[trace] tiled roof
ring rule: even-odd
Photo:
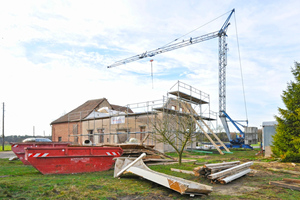
[[[129,113],[133,113],[133,112],[130,108],[116,105],[110,104],[111,105],[113,110]]]
[[[95,109],[104,101],[106,100],[105,98],[101,98],[101,99],[90,100],[81,105],[68,113],[50,123],[53,124],[62,123],[70,121],[79,121],[83,119],[87,116]]]

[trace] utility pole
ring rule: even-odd
[[[35,126],[33,126],[33,137],[35,137]]]
[[[2,149],[4,152],[4,138],[5,140],[4,133],[4,101],[3,104],[3,112],[2,125]]]

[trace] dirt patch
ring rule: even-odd
[[[147,194],[147,196],[133,195],[131,195],[123,197],[118,197],[118,199],[123,200],[173,200],[173,198],[167,196],[154,194]]]
[[[253,166],[252,168],[251,166],[252,170],[248,175],[248,176],[257,177],[263,177],[270,176],[272,175],[273,177],[273,173],[270,171],[266,171],[253,169]]]
[[[16,156],[13,152],[14,151],[1,151],[0,154],[0,158],[10,158]]]
[[[283,169],[288,170],[296,171],[300,171],[300,163],[288,163],[272,162],[254,162],[254,165],[250,168],[257,170],[261,170],[268,171],[267,168]]]
[[[224,185],[221,187],[214,187],[214,192],[218,193],[219,194],[223,195],[238,196],[243,194],[246,193],[258,190],[260,188],[256,187],[242,186],[237,185],[233,186],[229,184],[230,185]]]
[[[260,189],[257,187],[251,187],[246,185],[248,180],[246,180],[246,177],[248,176],[244,176],[229,183],[224,185],[222,184],[217,184],[213,185],[213,192],[216,193],[223,195],[237,196],[250,192]]]

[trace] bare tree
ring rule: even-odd
[[[181,164],[182,162],[182,155],[185,148],[192,140],[195,135],[196,127],[195,123],[190,116],[179,112],[164,112],[160,114],[162,115],[156,117],[152,124],[154,131],[153,137],[159,142],[172,146],[178,155],[178,163]]]

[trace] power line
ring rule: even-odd
[[[247,126],[248,124],[248,122],[247,107],[245,94],[244,83],[242,69],[241,58],[239,44],[238,34],[237,27],[236,18],[234,13],[235,26],[236,32],[237,45],[238,51],[239,61],[241,76],[242,84],[243,94],[244,100],[244,104],[246,116]]]
[[[216,20],[224,16],[225,15],[227,15],[230,11],[231,13],[231,10],[223,14],[218,17],[217,17],[214,19],[200,26],[195,29],[194,29],[191,31],[179,37],[172,41],[161,47],[162,48],[169,45],[174,42],[181,38],[182,38],[191,33],[205,26],[210,23],[211,23]]]

